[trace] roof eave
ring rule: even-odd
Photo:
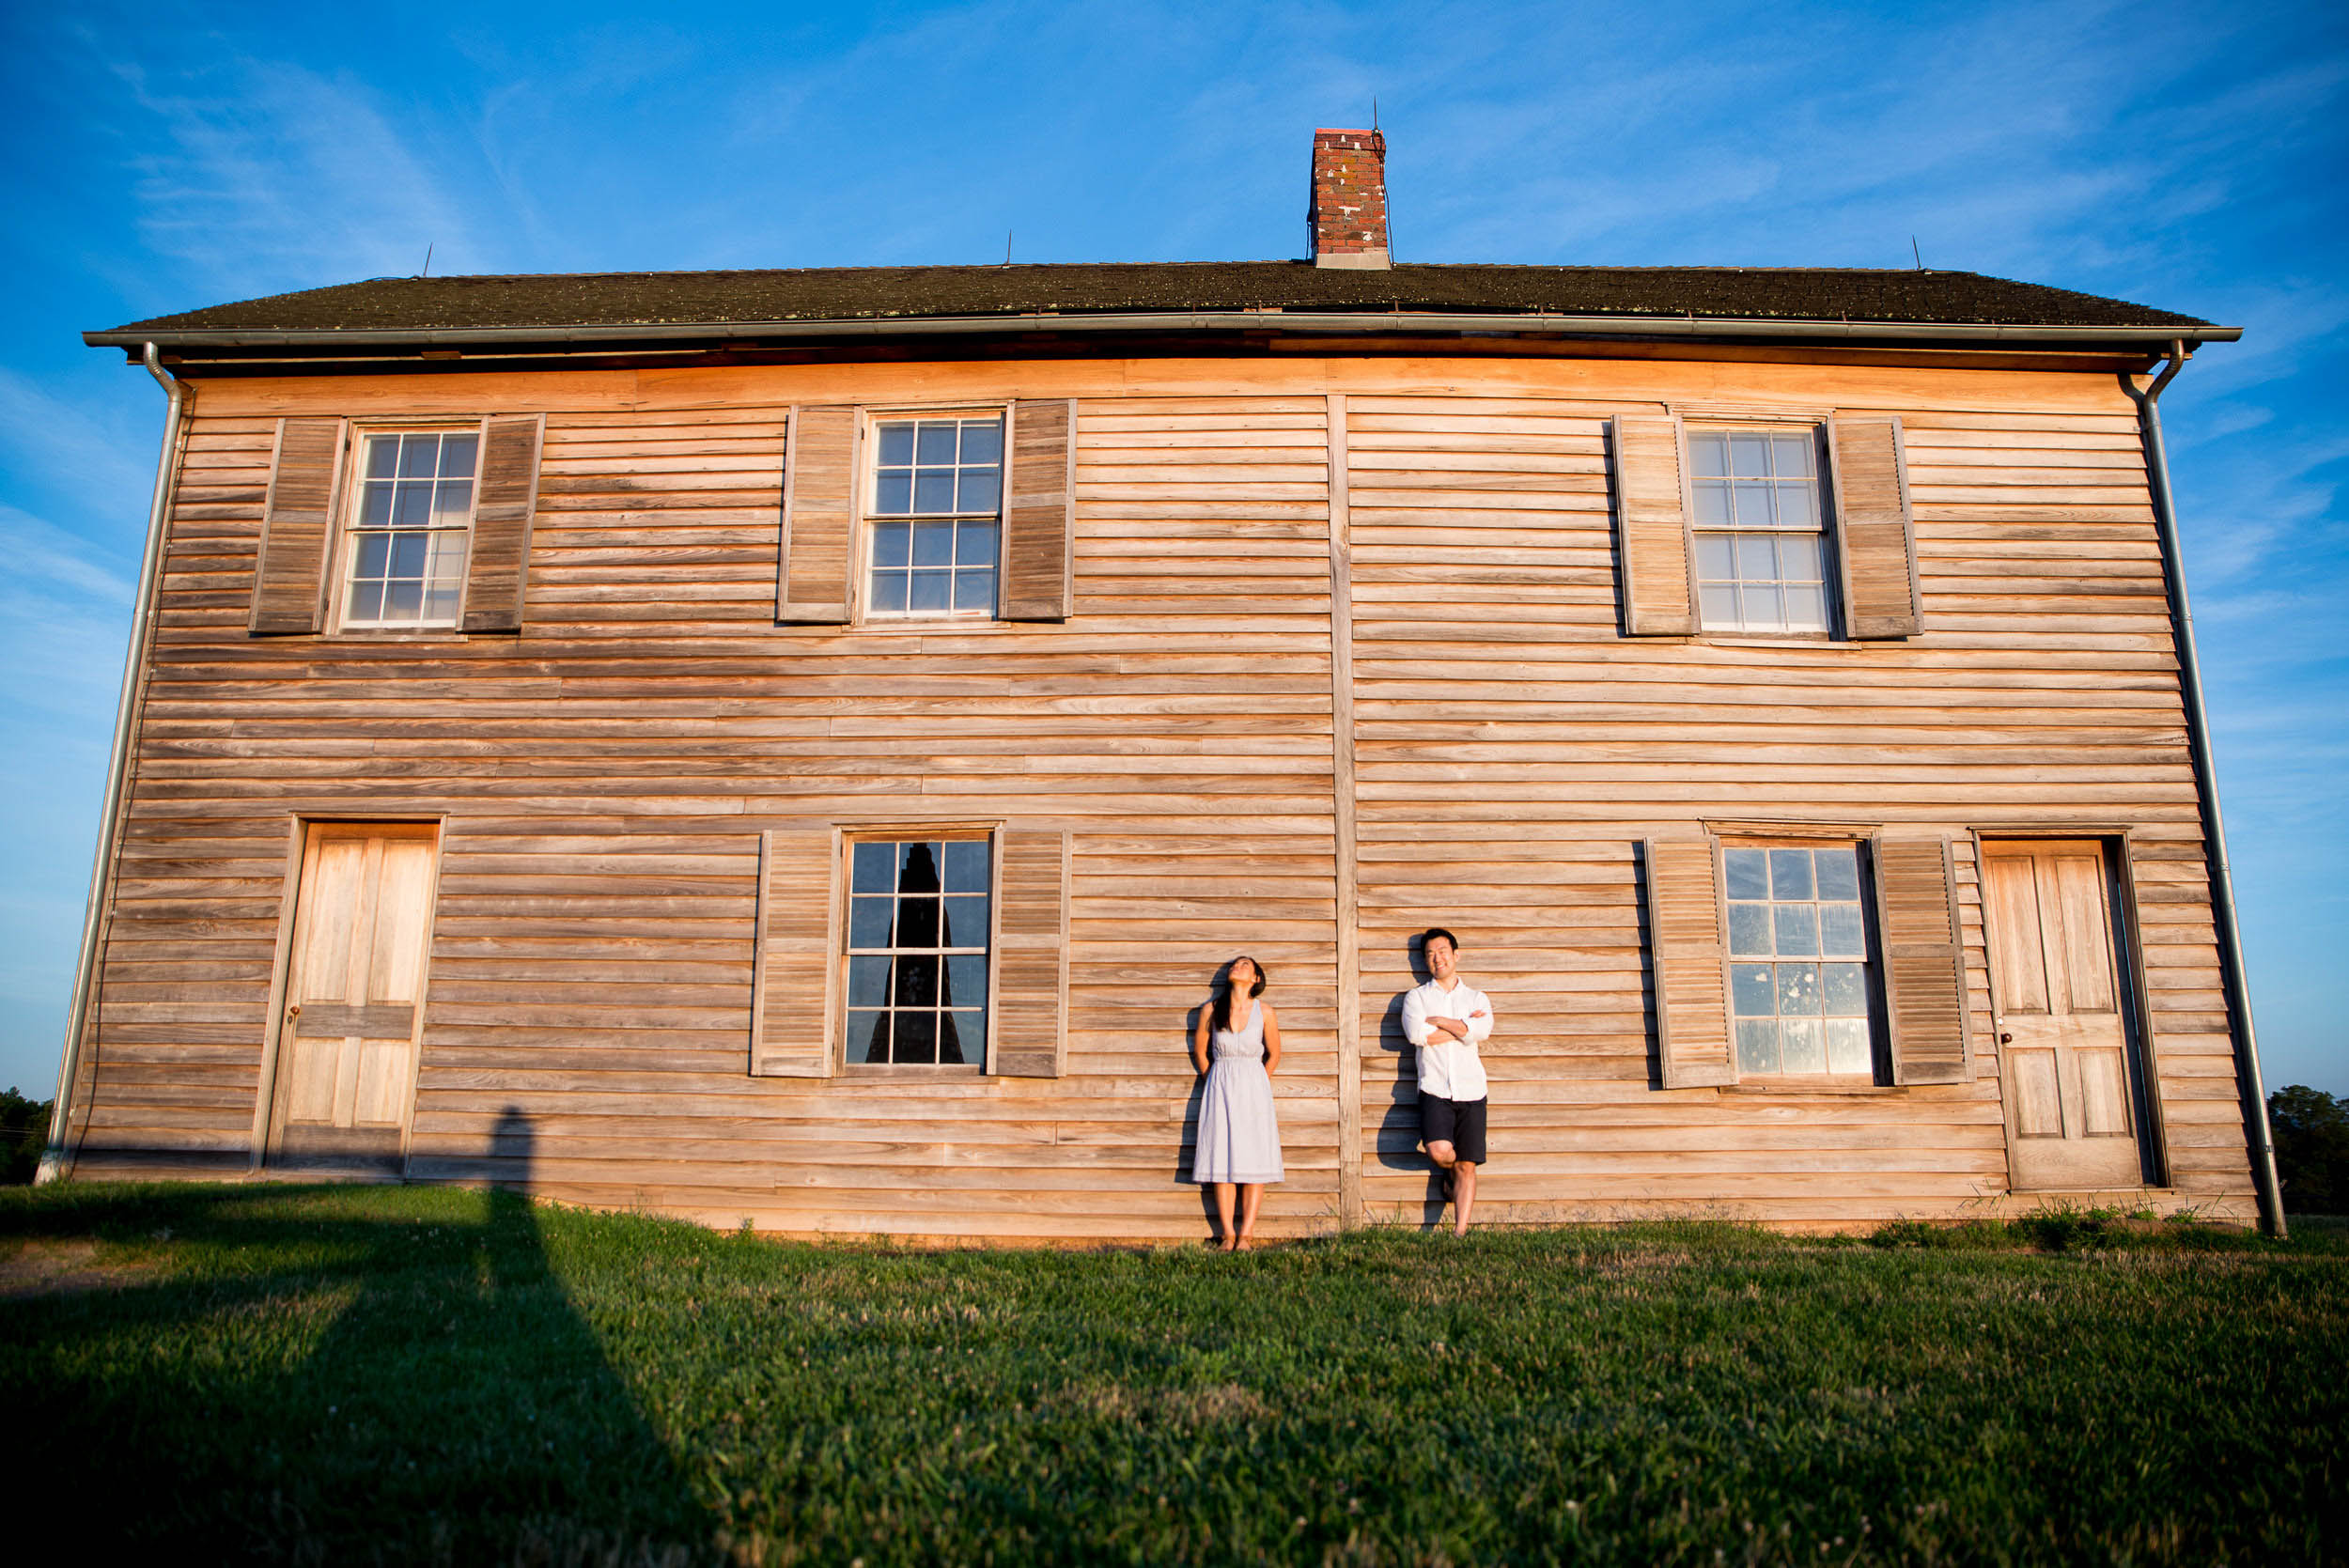
[[[1326,334],[1617,336],[1946,342],[2138,345],[2238,340],[2242,328],[2206,324],[2113,326],[1856,321],[1817,319],[1532,313],[1310,312],[1277,309],[1061,313],[796,320],[421,328],[221,329],[117,330],[83,333],[86,345],[136,349],[150,342],[162,349],[423,346],[600,345],[658,341],[822,339],[1002,334],[1267,332]]]

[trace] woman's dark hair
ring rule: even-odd
[[[1265,968],[1251,956],[1243,955],[1237,957],[1224,969],[1225,981],[1217,993],[1212,1029],[1221,1031],[1233,1029],[1232,1017],[1235,1001],[1234,987],[1230,981],[1231,970],[1242,961],[1249,963],[1254,970],[1257,979],[1247,994],[1251,999],[1261,996],[1269,981]]]

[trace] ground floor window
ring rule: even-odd
[[[1871,981],[1858,845],[1811,846],[1727,846],[1722,851],[1736,1064],[1740,1076],[1831,1075],[1874,1078],[1876,1053],[1871,1017]]]
[[[847,928],[847,1063],[978,1065],[986,1063],[991,942],[994,844],[990,834],[964,836],[861,838],[850,841],[849,908]]]

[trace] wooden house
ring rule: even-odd
[[[1267,1196],[1268,1234],[1426,1219],[1433,1196],[1396,1011],[1423,926],[1450,926],[1499,1016],[1482,1219],[1527,1222],[1702,1213],[1816,1228],[1998,1212],[2055,1195],[2248,1216],[2272,1182],[2158,452],[2146,376],[2237,330],[2125,303],[1961,272],[1392,264],[1377,133],[1318,134],[1307,261],[381,279],[194,311],[86,335],[156,366],[173,404],[51,1167],[83,1176],[350,1172],[521,1183],[553,1197],[775,1230],[987,1238],[1194,1238],[1203,1225],[1185,1145],[1195,1095],[1186,1021],[1235,954],[1268,968],[1288,1046],[1276,1083],[1289,1180]]]

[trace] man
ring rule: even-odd
[[[1431,1159],[1446,1172],[1445,1192],[1455,1204],[1455,1235],[1466,1234],[1471,1216],[1478,1167],[1486,1161],[1486,1076],[1478,1048],[1493,1028],[1491,1005],[1485,994],[1461,981],[1456,972],[1458,943],[1448,930],[1431,927],[1421,938],[1422,952],[1433,979],[1408,993],[1403,1006],[1403,1031],[1419,1054],[1419,1102],[1423,1140]]]

